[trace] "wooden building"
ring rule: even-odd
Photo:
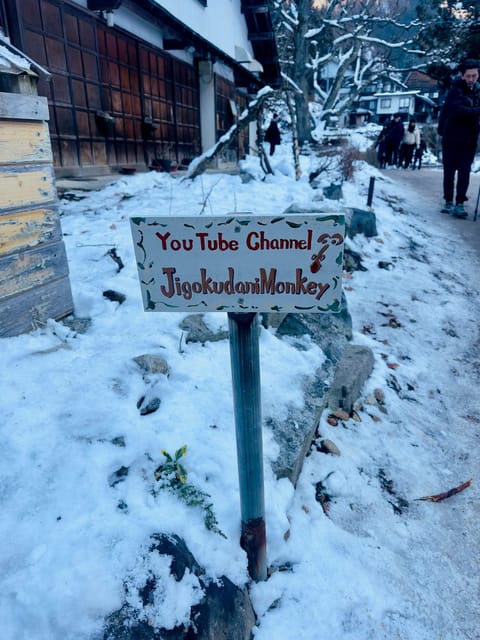
[[[41,326],[50,318],[58,319],[72,313],[73,305],[68,274],[68,265],[60,225],[48,123],[49,114],[47,99],[36,95],[37,80],[47,75],[36,65],[25,59],[17,52],[0,44],[0,337],[13,336]]]
[[[95,0],[0,0],[0,30],[12,43],[49,72],[50,79],[40,78],[38,94],[47,98],[50,112],[50,132],[56,176],[84,176],[111,172],[126,166],[141,170],[165,160],[181,165],[212,146],[231,125],[254,93],[265,84],[279,86],[280,73],[268,2],[263,0]],[[224,161],[235,161],[249,150],[247,135],[243,135],[225,154]]]

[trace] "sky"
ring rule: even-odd
[[[239,546],[240,508],[228,339],[203,345],[186,342],[180,324],[186,313],[144,313],[130,228],[130,216],[221,216],[240,211],[276,216],[294,203],[303,207],[365,207],[370,176],[377,177],[374,201],[378,235],[370,239],[358,234],[346,244],[361,255],[365,270],[344,274],[343,285],[353,323],[353,343],[371,347],[376,363],[356,405],[357,416],[330,424],[328,409],[320,417],[318,436],[333,441],[341,455],[326,454],[312,447],[295,489],[287,479],[276,479],[271,468],[279,449],[267,424],[263,428],[264,478],[269,580],[250,585],[250,595],[258,620],[254,640],[301,638],[305,640],[470,640],[479,638],[478,475],[479,468],[478,337],[478,254],[460,244],[438,212],[427,188],[419,195],[402,183],[398,172],[383,172],[358,161],[353,180],[344,183],[341,202],[329,201],[309,185],[307,177],[315,159],[302,156],[303,177],[296,182],[286,137],[272,159],[275,175],[264,177],[254,157],[246,159],[241,167],[255,178],[246,184],[236,175],[209,173],[187,182],[174,174],[149,173],[120,177],[98,192],[74,193],[60,202],[62,228],[68,256],[75,317],[89,320],[84,334],[52,320],[28,334],[1,340],[0,441],[3,449],[0,470],[0,613],[2,640],[100,640],[105,618],[128,600],[138,616],[158,628],[171,628],[188,620],[190,607],[202,598],[198,579],[188,573],[179,584],[169,574],[170,558],[148,553],[153,533],[178,533],[212,580],[224,575],[241,587],[248,582],[246,555]],[[294,340],[262,327],[259,338],[263,419],[284,420],[290,409],[303,407],[305,386],[326,357],[311,339]],[[190,483],[209,495],[221,534],[206,529],[201,508],[185,505],[154,480],[157,467],[182,446],[188,445],[182,461]],[[143,354],[162,356],[169,373],[144,376],[133,358]],[[152,573],[158,577],[154,608],[142,610],[138,592]],[[417,499],[446,491],[470,479],[472,486],[438,503]],[[212,331],[227,330],[227,315],[212,311],[203,318]],[[155,397],[162,400],[157,411],[141,416],[138,401]],[[326,512],[314,496],[319,481],[329,498]],[[123,304],[103,297],[105,289],[124,293]],[[125,266],[120,270],[107,252],[114,247]],[[320,177],[326,187],[335,177],[334,166]],[[352,142],[366,148],[366,138],[357,131]]]

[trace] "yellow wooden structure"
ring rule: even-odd
[[[41,326],[50,318],[59,319],[71,313],[73,309],[66,254],[61,232],[48,123],[48,99],[32,94],[0,92],[0,337],[14,336]]]

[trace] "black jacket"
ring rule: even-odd
[[[471,146],[475,146],[477,141],[480,129],[479,119],[480,113],[480,84],[477,82],[471,91],[463,79],[459,78],[454,81],[446,99],[439,118],[438,131],[443,138],[444,144],[449,142]]]
[[[275,145],[279,145],[281,141],[280,131],[276,122],[273,119],[265,133],[265,137],[264,138],[266,142],[269,142]]]

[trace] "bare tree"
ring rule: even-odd
[[[353,104],[366,84],[387,73],[394,73],[398,70],[392,59],[392,52],[399,51],[417,56],[426,53],[415,46],[420,24],[418,20],[401,21],[403,3],[384,0],[316,0],[274,0],[275,22],[278,34],[283,76],[287,85],[294,93],[297,113],[298,135],[301,144],[311,138],[311,120],[309,112],[309,103],[314,101],[324,123],[335,121]]]

